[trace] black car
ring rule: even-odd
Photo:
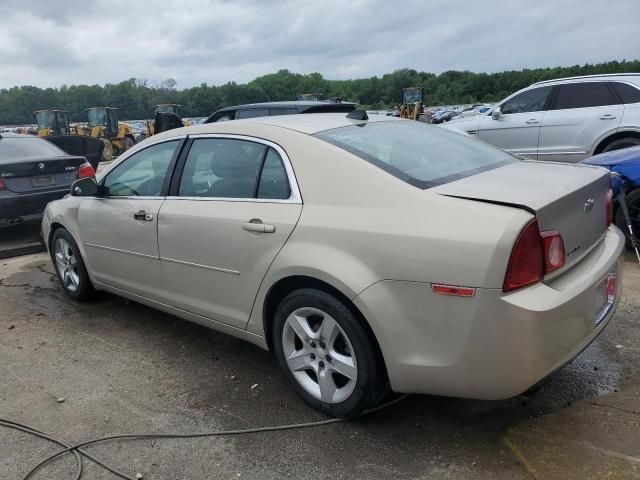
[[[61,198],[69,192],[71,184],[79,178],[94,176],[96,172],[83,156],[70,155],[48,141],[31,135],[25,135],[2,133],[0,137],[0,228],[22,224],[32,223],[39,226],[44,209],[48,202]]]
[[[218,110],[205,120],[203,123],[213,123],[215,122],[267,116],[298,114],[309,113],[338,113],[342,112],[347,113],[356,109],[356,104],[348,102],[314,101],[284,101],[282,102],[271,102],[250,104],[227,107]]]

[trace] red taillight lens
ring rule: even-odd
[[[85,163],[79,166],[77,172],[77,179],[93,177],[95,176],[95,171],[91,165],[87,162],[85,162]]]
[[[612,224],[613,216],[613,191],[610,187],[606,195],[606,228],[607,228]]]
[[[6,188],[6,187],[2,179],[0,179],[0,190],[2,190]]]
[[[565,262],[565,252],[563,239],[557,231],[543,231],[541,235],[543,246],[544,269],[545,273],[549,273],[563,266]]]
[[[541,280],[543,275],[543,249],[540,232],[537,221],[533,220],[521,232],[513,248],[509,262],[503,286],[503,291],[508,292],[535,283]]]

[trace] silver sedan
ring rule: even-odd
[[[597,167],[521,161],[489,145],[423,123],[381,117],[374,120],[356,112],[268,117],[188,127],[159,134],[129,150],[97,179],[78,180],[67,198],[48,204],[42,230],[64,291],[75,300],[85,300],[96,290],[105,290],[252,342],[274,352],[294,388],[310,405],[334,416],[353,416],[379,403],[390,391],[421,393],[497,400],[522,393],[574,358],[602,332],[613,314],[621,293],[619,262],[624,243],[621,233],[611,225],[611,195],[608,172]]]

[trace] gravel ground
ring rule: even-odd
[[[532,396],[497,402],[477,401],[415,395],[361,420],[310,429],[233,437],[171,440],[133,440],[101,443],[86,450],[133,476],[140,472],[146,479],[319,479],[467,479],[640,478],[640,335],[638,328],[640,269],[628,256],[625,274],[625,293],[615,319],[593,345]],[[0,416],[20,421],[75,442],[115,433],[207,431],[314,421],[325,418],[305,405],[293,392],[270,354],[233,338],[105,293],[94,303],[79,305],[68,300],[59,287],[45,253],[0,260]],[[16,479],[59,447],[28,435],[0,427],[0,479]],[[75,457],[69,455],[42,470],[35,478],[72,479],[76,468]],[[85,479],[112,479],[117,477],[91,462],[85,462]]]

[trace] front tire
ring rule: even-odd
[[[302,289],[290,293],[280,304],[275,312],[273,346],[279,362],[298,394],[311,406],[329,415],[339,417],[353,417],[378,404],[385,397],[387,381],[385,369],[377,349],[359,320],[344,303],[326,292],[314,289]]]
[[[74,300],[80,302],[88,300],[94,295],[95,291],[92,285],[78,247],[73,237],[67,230],[60,228],[54,232],[51,245],[51,254],[56,273],[62,287],[67,295]]]

